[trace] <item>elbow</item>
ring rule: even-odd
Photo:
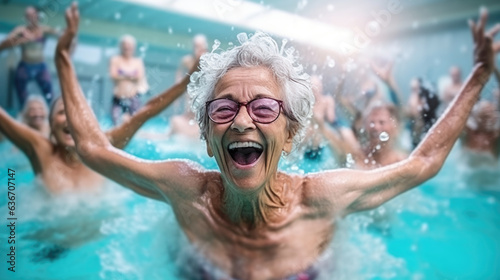
[[[409,160],[413,163],[409,165],[413,167],[415,166],[419,167],[412,169],[417,172],[416,176],[418,181],[422,182],[427,180],[437,175],[443,166],[444,160],[440,160],[439,157],[435,157],[429,156],[428,157],[422,156],[410,156]]]
[[[78,143],[76,146],[76,150],[79,156],[83,162],[87,165],[91,167],[98,163],[100,159],[99,156],[102,155],[104,150],[107,149],[107,146],[97,145],[93,143]]]

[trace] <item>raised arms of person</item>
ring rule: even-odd
[[[483,11],[480,16],[478,23],[471,22],[470,25],[475,44],[474,53],[474,66],[471,73],[459,93],[454,99],[451,104],[420,144],[406,160],[382,168],[369,171],[341,170],[321,173],[310,175],[315,180],[310,180],[311,187],[328,188],[320,190],[326,194],[330,193],[330,203],[334,202],[334,210],[341,215],[346,215],[353,212],[370,209],[378,206],[392,198],[420,184],[438,173],[454,144],[464,127],[469,113],[476,102],[484,85],[492,73],[494,65],[494,56],[492,46],[492,38],[496,32],[484,32],[484,28],[487,18],[487,12]]]
[[[198,69],[199,58],[188,74],[184,74],[183,79],[150,100],[130,118],[119,126],[118,126],[107,133],[108,137],[113,145],[118,148],[124,148],[128,142],[135,133],[146,121],[160,113],[181,95],[185,92],[190,79],[191,74]]]
[[[165,200],[172,203],[180,199],[189,199],[199,190],[192,186],[203,186],[204,181],[203,171],[193,167],[191,163],[180,161],[168,161],[160,162],[140,160],[112,146],[105,134],[100,130],[98,122],[86,101],[76,77],[75,71],[71,62],[69,54],[69,48],[72,40],[78,32],[79,17],[78,6],[74,3],[66,12],[67,29],[59,39],[56,49],[55,60],[71,134],[75,142],[77,151],[84,163],[97,172],[143,195],[157,199]]]
[[[28,42],[34,39],[34,38],[29,37],[27,32],[24,32],[24,26],[18,26],[11,32],[8,35],[1,43],[0,41],[0,51],[17,46],[24,43]]]
[[[0,107],[0,132],[4,134],[13,144],[23,151],[30,160],[35,173],[39,173],[41,171],[41,167],[38,156],[36,152],[37,149],[42,150],[48,147],[49,143],[48,139],[37,131],[24,124],[17,121],[8,115],[9,114]]]
[[[394,63],[393,61],[389,61],[384,67],[380,67],[380,66],[372,62],[371,67],[378,77],[386,84],[389,89],[389,93],[391,101],[400,111],[402,106],[402,101],[401,94],[398,88],[392,71]]]

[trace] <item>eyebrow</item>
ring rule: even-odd
[[[217,99],[224,98],[230,99],[234,101],[236,101],[236,98],[237,94],[231,93],[226,93],[218,97],[213,99]],[[259,93],[255,95],[254,96],[251,100],[262,98],[271,98],[276,99],[276,97],[272,96],[269,94],[261,93]],[[250,101],[249,99],[248,101]]]

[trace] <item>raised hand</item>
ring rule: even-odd
[[[78,32],[79,22],[79,13],[77,3],[73,2],[71,6],[66,10],[66,15],[65,15],[67,26],[66,30],[64,31],[62,35],[59,39],[57,47],[57,51],[66,51],[70,52],[72,46],[72,42],[73,42]]]
[[[492,72],[494,68],[494,57],[495,55],[493,47],[493,36],[500,31],[500,27],[497,25],[488,31],[486,33],[484,30],[488,16],[487,9],[482,9],[480,16],[477,23],[469,19],[469,24],[472,34],[474,42],[474,63],[476,66],[483,67],[488,77]]]
[[[394,62],[393,61],[389,61],[382,67],[373,62],[370,63],[370,65],[372,69],[375,73],[382,81],[389,84],[392,77],[392,70]]]

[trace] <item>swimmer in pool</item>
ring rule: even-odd
[[[36,175],[40,176],[48,191],[52,193],[58,193],[70,191],[86,191],[99,190],[104,178],[90,169],[82,163],[75,149],[75,143],[70,133],[65,111],[64,101],[60,98],[54,101],[49,111],[50,139],[37,130],[13,119],[0,107],[0,131],[26,154]],[[189,76],[187,75],[182,81],[174,85],[159,95],[153,98],[131,118],[122,124],[108,131],[105,135],[114,146],[120,149],[124,147],[139,128],[149,119],[159,113],[184,92],[189,81]],[[196,66],[192,68],[192,72],[196,71]]]
[[[313,109],[313,117],[307,129],[306,136],[303,142],[305,145],[305,150],[304,157],[313,160],[320,160],[324,146],[324,137],[321,133],[317,133],[318,123],[328,123],[324,125],[332,124],[335,120],[335,104],[332,96],[323,94],[323,86],[322,77],[313,74],[310,79],[315,101]]]
[[[475,43],[474,67],[463,89],[427,136],[408,158],[396,164],[368,171],[341,169],[303,175],[293,175],[277,171],[281,155],[292,151],[293,145],[299,143],[300,133],[312,113],[313,97],[308,79],[294,63],[293,56],[282,56],[277,43],[269,36],[259,32],[249,38],[239,35],[241,45],[221,53],[210,53],[202,56],[199,72],[193,74],[188,87],[202,135],[206,141],[208,154],[216,159],[221,172],[205,170],[191,162],[183,160],[149,161],[136,158],[114,147],[100,128],[80,89],[68,53],[69,44],[78,31],[79,17],[77,6],[73,4],[66,14],[68,28],[59,41],[56,53],[56,62],[70,127],[78,154],[89,167],[138,193],[170,204],[182,229],[190,242],[202,256],[230,277],[240,279],[315,279],[319,272],[314,269],[315,262],[328,245],[335,233],[337,219],[352,213],[376,207],[396,196],[420,184],[438,173],[465,124],[466,118],[493,69],[492,33],[484,33],[487,14],[482,12],[479,22],[471,25]],[[202,268],[195,279],[212,279]]]
[[[50,131],[48,120],[48,112],[49,110],[45,100],[41,96],[37,95],[30,95],[27,100],[22,112],[21,111],[22,122],[31,128],[40,132],[43,136],[49,137]]]
[[[22,108],[28,97],[27,86],[30,80],[35,79],[44,95],[45,98],[49,104],[52,98],[52,90],[51,77],[47,66],[44,60],[44,47],[47,35],[59,36],[59,32],[49,26],[41,25],[39,22],[37,10],[32,6],[28,6],[25,11],[26,25],[18,26],[9,34],[5,40],[0,43],[0,51],[11,47],[21,46],[22,57],[15,72],[14,82],[17,93],[20,106]]]
[[[114,84],[112,104],[112,118],[115,125],[121,122],[121,117],[125,121],[139,109],[140,103],[140,99],[139,94],[145,92],[141,92],[141,85],[146,84],[145,69],[144,64],[142,59],[134,56],[136,45],[136,41],[134,37],[130,35],[124,35],[120,40],[120,54],[111,58],[109,72]]]

